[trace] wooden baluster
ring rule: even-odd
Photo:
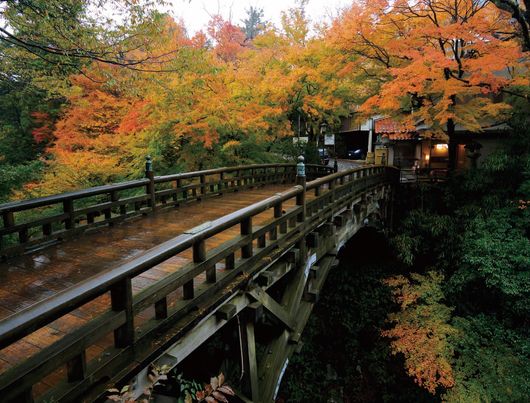
[[[335,200],[336,195],[335,190],[335,185],[336,181],[337,180],[333,179],[329,182],[330,198],[330,203],[333,203]]]
[[[154,173],[152,168],[152,164],[151,157],[147,155],[146,159],[145,170],[145,177],[150,180],[146,186],[146,192],[149,197],[148,202],[148,206],[154,211],[156,208],[156,198],[154,178]]]
[[[119,211],[120,215],[126,215],[127,213],[127,204],[125,203],[119,205]]]
[[[167,297],[163,297],[163,298],[156,302],[155,305],[155,318],[158,319],[164,319],[168,317],[168,312]]]
[[[258,248],[265,248],[266,246],[266,238],[265,234],[261,235],[257,238],[257,244]]]
[[[306,213],[305,212],[305,185],[304,188],[300,193],[296,195],[296,205],[302,207],[302,212],[297,215],[297,221],[300,222],[304,222]]]
[[[27,227],[22,229],[19,232],[19,243],[23,244],[27,242],[28,242],[29,238],[28,229]]]
[[[194,281],[192,278],[190,281],[186,282],[183,286],[183,299],[186,300],[193,299],[194,297]]]
[[[227,270],[231,270],[235,268],[235,255],[234,253],[230,253],[225,259],[225,269]]]
[[[224,184],[225,178],[225,172],[221,172],[220,174],[220,178],[219,182],[218,189],[219,194],[223,195],[223,191],[222,191],[225,187],[225,182]]]
[[[182,191],[182,196],[185,201],[187,198],[187,191],[182,189],[183,185],[182,183],[182,179],[177,179],[176,183],[177,189]]]
[[[200,177],[200,193],[201,195],[205,195],[206,193],[206,176],[203,174],[201,174]]]
[[[242,171],[238,170],[236,172],[236,177],[237,179],[236,184],[236,188],[238,188],[242,186],[240,174],[240,172]]]
[[[274,206],[274,218],[277,219],[282,217],[282,203],[280,202]],[[277,231],[278,233],[277,225],[276,225],[271,229],[270,234],[270,240],[277,240]]]
[[[178,205],[178,185],[176,180],[172,185],[173,190],[174,190],[171,196],[172,196],[173,205],[176,206]]]
[[[3,212],[3,218],[4,228],[6,228],[13,227],[15,224],[14,213],[11,211],[5,211],[7,212]]]
[[[74,202],[72,199],[68,199],[63,202],[63,210],[66,215],[67,213],[67,216],[65,220],[65,227],[68,231],[68,229],[73,229],[75,225],[74,208]]]
[[[206,244],[204,240],[201,240],[193,244],[193,263],[200,263],[206,261]],[[216,283],[216,268],[214,264],[213,266],[206,269],[206,278],[207,282],[212,283]]]
[[[67,363],[67,378],[68,382],[75,382],[82,381],[86,376],[86,352],[83,350],[82,352],[71,359]]]
[[[279,229],[280,234],[286,234],[287,232],[287,223],[285,220],[280,224]],[[280,218],[283,214],[283,204],[280,202],[279,204],[275,206],[275,217],[277,212],[278,210],[279,212],[279,216]]]
[[[252,217],[244,218],[240,225],[240,232],[242,236],[251,235],[252,233]],[[248,258],[252,257],[253,253],[253,247],[252,240],[251,238],[250,242],[244,245],[243,246],[241,250],[242,252],[242,258]]]
[[[110,195],[110,201],[113,203],[118,201],[119,199],[119,195],[117,191],[112,191]],[[106,220],[110,220],[112,217],[112,207],[111,207],[107,209],[106,209],[104,215],[105,213],[105,218]],[[112,226],[112,223],[110,223],[108,224]]]
[[[52,224],[50,223],[45,223],[47,224],[43,224],[42,231],[43,229],[43,235],[46,236],[50,236],[52,233]]]
[[[127,278],[115,284],[111,289],[111,298],[112,310],[117,311],[125,311],[126,315],[126,323],[114,330],[114,337],[115,347],[120,348],[126,347],[130,345],[134,342],[134,323],[132,291],[132,284],[130,278]]]

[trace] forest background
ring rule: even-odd
[[[205,30],[189,35],[184,24],[159,11],[160,1],[0,0],[0,199],[4,201],[57,193],[143,176],[144,156],[151,155],[157,174],[247,163],[281,161],[298,153],[291,138],[302,131],[311,139],[305,156],[315,158],[315,141],[323,124],[334,132],[343,118],[354,114],[360,121],[374,114],[389,116],[411,128],[420,122],[429,128],[425,135],[450,140],[457,126],[479,133],[485,121],[506,122],[513,128],[504,147],[482,168],[455,176],[443,190],[429,190],[418,209],[409,198],[408,213],[393,243],[401,266],[389,271],[376,283],[392,292],[394,304],[378,327],[379,338],[388,342],[388,352],[401,357],[401,366],[428,397],[456,401],[521,401],[530,395],[530,325],[530,227],[529,88],[530,14],[528,1],[440,0],[356,1],[329,24],[312,25],[305,12],[306,0],[282,14],[280,28],[268,23],[261,10],[250,8],[244,22],[231,22],[214,15]],[[112,7],[123,17],[112,21],[96,10]]]

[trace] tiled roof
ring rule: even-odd
[[[396,121],[390,118],[382,118],[384,119],[379,119],[375,121],[375,132],[379,134],[380,133],[386,134],[389,133],[395,134],[396,133],[414,133],[416,129],[408,127],[404,124]]]

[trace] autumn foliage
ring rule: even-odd
[[[391,346],[394,354],[403,354],[405,358],[405,364],[408,374],[413,377],[420,386],[435,394],[438,388],[448,389],[454,386],[454,378],[451,363],[453,351],[447,337],[457,331],[448,323],[451,317],[451,309],[443,304],[443,293],[440,288],[440,284],[443,278],[437,272],[431,272],[424,276],[413,274],[410,280],[401,275],[389,279],[385,282],[393,291],[394,297],[400,305],[401,311],[397,314],[390,314],[389,319],[393,325],[391,329],[383,331],[383,335],[392,339]]]
[[[183,25],[166,16],[150,46],[150,53],[143,55],[141,47],[131,51],[130,58],[156,57],[158,72],[141,72],[96,62],[84,68],[82,73],[71,76],[67,104],[58,122],[47,122],[42,112],[34,112],[36,142],[46,142],[51,158],[41,184],[32,186],[45,194],[141,175],[143,156],[152,154],[158,172],[203,168],[209,166],[271,160],[281,155],[269,152],[300,129],[314,141],[323,122],[333,130],[340,126],[341,118],[357,111],[367,115],[379,113],[399,119],[411,126],[422,124],[434,136],[452,135],[457,124],[471,131],[480,131],[483,126],[505,119],[511,108],[499,98],[501,92],[528,83],[524,73],[526,67],[509,14],[486,2],[467,0],[458,2],[425,0],[414,2],[364,1],[358,0],[329,26],[313,28],[304,11],[304,2],[282,14],[282,27],[264,26],[252,40],[246,38],[242,29],[218,16],[212,18],[206,29],[189,38]]]

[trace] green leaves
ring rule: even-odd
[[[451,402],[488,401],[525,401],[530,395],[530,343],[528,336],[507,328],[490,315],[478,315],[465,318],[457,317],[453,319],[453,324],[457,330],[450,338],[456,353],[453,359],[453,365],[455,377],[455,385],[443,395],[444,400]]]
[[[514,208],[505,208],[492,211],[487,217],[479,216],[472,220],[463,238],[461,265],[451,283],[460,288],[465,280],[472,277],[481,278],[486,286],[498,289],[503,293],[510,296],[521,296],[530,294],[530,241],[526,233],[530,221],[528,211],[517,212]]]

